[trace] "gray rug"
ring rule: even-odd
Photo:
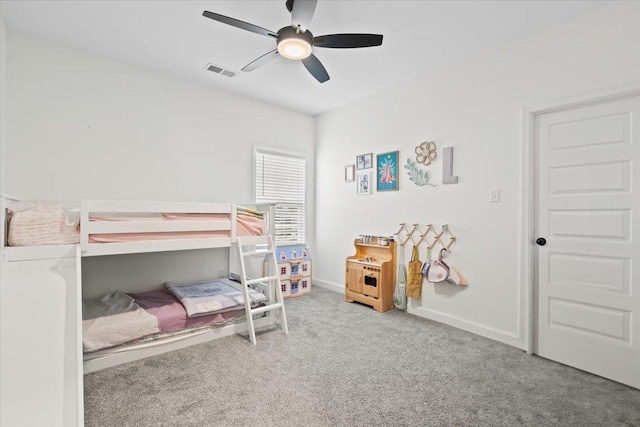
[[[85,377],[86,426],[395,426],[511,426],[518,425],[609,426],[640,425],[640,391],[584,372],[524,353],[520,350],[473,334],[397,311],[380,314],[365,305],[345,303],[343,295],[315,287],[311,294],[286,301],[290,332],[287,337],[278,330],[260,333],[257,346],[252,346],[245,337],[233,336],[90,374]]]

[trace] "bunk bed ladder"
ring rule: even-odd
[[[240,237],[236,237],[239,254],[241,269],[241,282],[243,286],[243,292],[245,304],[246,317],[250,340],[252,344],[256,345],[256,339],[253,319],[252,315],[272,311],[279,310],[280,314],[280,326],[283,333],[288,334],[288,330],[283,296],[276,258],[275,249],[271,236],[260,236],[265,238],[256,243],[253,237],[251,245],[254,248],[246,253],[243,248],[250,245],[242,242]],[[247,272],[245,264],[245,257],[260,256],[260,254],[267,257],[266,277],[251,279],[247,278]],[[248,291],[248,286],[257,284],[269,287],[269,304],[252,309]],[[255,244],[262,245],[267,245],[267,249],[263,250],[255,248]],[[273,285],[275,285],[275,299],[274,301]]]

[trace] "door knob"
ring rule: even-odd
[[[543,246],[547,243],[545,238],[544,238],[541,237],[536,239],[536,244],[540,245],[538,246]]]

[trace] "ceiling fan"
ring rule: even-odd
[[[317,0],[286,0],[286,6],[291,14],[291,26],[285,26],[276,32],[233,18],[207,11],[203,11],[203,16],[244,30],[271,37],[276,40],[277,47],[251,62],[240,70],[245,71],[252,71],[268,63],[279,55],[292,60],[300,60],[313,77],[321,83],[326,82],[330,78],[325,68],[317,57],[312,53],[313,47],[332,48],[357,48],[378,46],[382,44],[383,35],[374,34],[335,34],[315,36],[309,31],[308,27],[316,9]]]

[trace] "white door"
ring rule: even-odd
[[[640,95],[536,116],[535,135],[537,158],[536,176],[537,236],[546,239],[546,244],[537,246],[537,354],[545,357],[640,389],[640,167]]]

